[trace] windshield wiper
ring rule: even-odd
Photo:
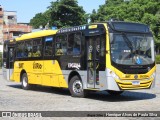
[[[128,38],[125,33],[122,33],[125,43],[127,44],[131,51],[132,54],[133,52],[133,46],[131,42]]]
[[[122,33],[125,43],[127,44],[131,51],[132,57],[132,64],[134,62],[133,57],[134,59],[133,52],[133,46],[131,42],[125,33]]]

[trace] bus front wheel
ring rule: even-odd
[[[82,82],[78,76],[73,76],[75,77],[72,77],[69,83],[69,90],[71,94],[72,97],[85,97],[86,95],[86,91],[84,91]]]
[[[30,86],[28,82],[28,78],[26,73],[23,73],[22,78],[21,76],[21,81],[22,87],[25,91],[26,90],[30,89]]]

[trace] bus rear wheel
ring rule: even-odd
[[[120,95],[125,91],[119,91],[107,90],[107,91],[109,94],[115,96]]]
[[[30,88],[30,84],[28,82],[28,78],[26,73],[23,73],[22,78],[21,76],[21,80],[22,88],[25,90],[29,90]]]
[[[84,91],[82,82],[78,76],[73,76],[70,81],[69,84],[69,90],[71,94],[72,97],[85,97],[86,95],[86,91]]]

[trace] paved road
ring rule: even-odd
[[[39,86],[36,88],[32,90],[26,91],[21,89],[21,84],[8,81],[7,81],[3,79],[2,74],[0,74],[0,111],[54,111],[160,111],[160,65],[157,66],[156,86],[154,89],[148,90],[140,90],[128,91],[124,92],[121,96],[117,97],[110,96],[109,94],[105,92],[101,92],[91,93],[88,98],[75,98],[71,97],[69,91],[66,89],[54,89],[49,87],[45,87]],[[93,118],[96,119],[98,118]],[[142,118],[137,118],[140,119]]]

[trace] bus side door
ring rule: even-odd
[[[100,76],[102,72],[105,73],[105,53],[104,55],[105,47],[105,36],[103,33],[102,35],[98,35],[87,37],[86,45],[87,59],[87,87],[90,88],[100,88],[100,78],[103,76]]]

